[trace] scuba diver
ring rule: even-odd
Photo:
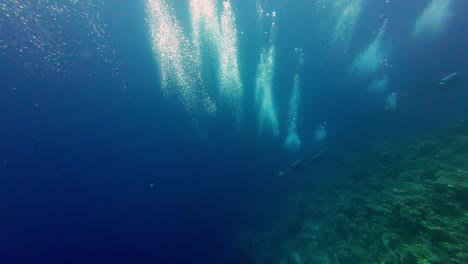
[[[398,109],[399,101],[406,97],[405,101],[406,100],[413,100],[414,96],[419,96],[419,94],[425,92],[429,91],[445,92],[459,90],[459,88],[468,88],[468,69],[463,71],[457,71],[436,79],[425,81],[425,84],[421,84],[406,90],[401,90],[400,93],[392,93],[388,95],[385,99],[385,105],[377,110],[376,118],[380,121],[387,122],[389,118],[394,118],[398,113]],[[408,97],[413,97],[412,99],[408,99]]]
[[[460,73],[458,72],[454,72],[442,78],[437,82],[437,86],[446,88],[455,87],[461,84],[463,79]]]
[[[430,87],[441,90],[447,90],[457,88],[462,88],[463,86],[468,87],[468,70],[462,70],[464,71],[459,71],[453,72],[435,81],[432,81],[432,83]]]
[[[325,157],[325,151],[320,151],[311,158],[311,159],[307,160],[303,160],[299,159],[290,164],[288,168],[280,171],[277,174],[279,177],[287,175],[287,176],[296,175],[303,171],[305,168],[310,167],[310,166],[321,162]]]

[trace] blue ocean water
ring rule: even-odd
[[[327,151],[328,162],[351,156],[380,140],[429,134],[466,115],[468,66],[467,3],[461,0],[405,1],[305,1],[230,1],[236,31],[223,31],[211,42],[210,29],[220,29],[208,19],[200,22],[201,56],[194,53],[194,10],[206,10],[215,2],[217,22],[221,24],[222,1],[103,1],[102,5],[87,1],[19,1],[4,1],[0,18],[0,197],[1,215],[0,260],[4,263],[228,263],[233,258],[231,248],[234,239],[245,229],[264,225],[274,216],[274,208],[285,192],[275,179],[277,172],[297,159],[306,159],[321,151]],[[235,89],[234,63],[229,64],[226,83],[218,82],[222,54],[228,53],[223,40],[233,36],[235,46],[242,96]],[[284,145],[292,121],[300,141],[298,151],[289,151]],[[290,100],[296,73],[300,78],[300,100],[295,112]],[[164,23],[174,17],[189,43],[180,38],[164,38],[179,30]],[[438,85],[441,79],[455,72],[462,79],[454,85]],[[274,61],[260,65],[260,54],[274,46]],[[259,80],[269,79],[272,84],[271,97],[264,91],[259,93]],[[241,126],[236,125],[230,100],[241,110]],[[175,56],[162,57],[185,45],[191,48],[177,50],[181,56],[181,69]],[[327,131],[322,139],[313,136],[321,123]],[[278,134],[269,131],[270,116],[276,119]],[[202,105],[209,96],[214,101],[216,112]],[[299,66],[295,47],[304,50],[303,65]],[[420,18],[430,4],[437,6],[427,18]],[[274,22],[258,15],[259,5]],[[197,79],[195,62],[200,61],[201,81]],[[216,89],[226,84],[227,99]],[[190,89],[200,91],[202,86],[207,92],[190,94]],[[266,66],[265,79],[257,71]],[[258,124],[264,122],[266,127],[262,132]],[[164,85],[164,73],[170,84]]]

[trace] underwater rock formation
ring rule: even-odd
[[[331,175],[332,179],[328,184],[310,183],[291,192],[279,214],[287,215],[279,220],[272,220],[271,226],[262,232],[249,233],[239,240],[236,248],[244,257],[244,263],[299,263],[338,263],[373,263],[399,263],[403,264],[442,263],[468,263],[468,121],[455,124],[438,136],[425,139],[415,139],[412,143],[398,144],[393,143],[377,145],[374,150],[351,162],[345,168]]]

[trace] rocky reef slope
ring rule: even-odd
[[[286,217],[273,222],[271,226],[260,232],[252,232],[245,234],[236,244],[236,249],[244,263],[319,263],[368,264],[383,263],[420,264],[425,263],[468,263],[468,122],[461,122],[454,125],[436,137],[416,140],[402,144],[389,143],[376,146],[374,150],[355,160],[336,173],[334,180],[328,184],[304,183],[289,195],[282,210]]]

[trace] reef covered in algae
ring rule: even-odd
[[[375,146],[373,150],[344,166],[333,180],[319,185],[310,181],[303,181],[287,196],[281,209],[284,216],[274,222],[263,230],[244,234],[235,245],[239,262],[264,264],[269,263],[289,264],[316,263],[343,263],[347,264],[384,263],[418,264],[429,263],[468,263],[468,122],[464,121],[455,124],[435,137],[414,140],[404,143],[388,143]]]

